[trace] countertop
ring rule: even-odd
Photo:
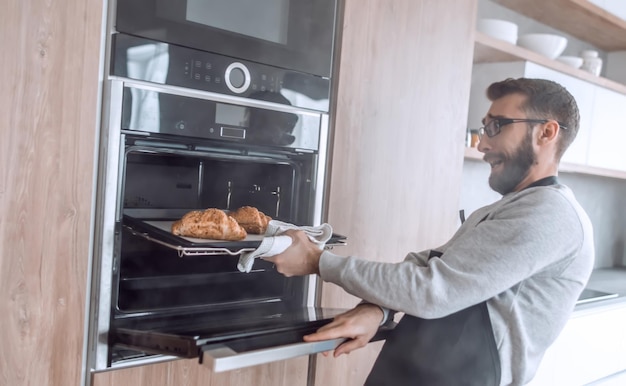
[[[589,312],[600,311],[611,308],[620,307],[626,307],[626,267],[613,267],[609,268],[598,268],[593,271],[586,288],[612,293],[618,293],[617,297],[609,299],[580,304],[575,307],[574,314],[585,314]]]

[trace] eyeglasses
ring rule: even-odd
[[[514,123],[522,122],[533,123],[546,123],[550,121],[547,119],[523,119],[501,118],[497,118],[492,120],[483,126],[478,129],[479,140],[480,138],[481,140],[484,134],[491,138],[497,135],[501,132],[501,128],[506,125]],[[558,122],[557,122],[562,129],[568,129],[565,126]]]

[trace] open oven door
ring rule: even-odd
[[[200,240],[175,236],[170,232],[172,219],[180,217],[180,213],[173,215],[167,210],[125,210],[123,220],[123,245],[116,287],[118,296],[108,335],[110,351],[107,367],[124,367],[137,364],[136,359],[156,360],[177,358],[198,358],[199,362],[217,372],[230,370],[332,350],[341,343],[341,339],[316,342],[304,342],[303,337],[314,332],[345,310],[311,307],[305,301],[304,291],[308,286],[306,277],[285,278],[272,268],[272,264],[263,260],[256,261],[251,273],[243,273],[236,269],[237,256],[244,251],[254,251],[263,239],[254,234],[241,241]],[[346,237],[334,233],[325,246],[345,245]],[[385,339],[386,327],[373,340]]]
[[[215,372],[223,372],[332,350],[345,340],[337,339],[315,342],[303,342],[303,336],[312,333],[332,320],[334,316],[346,311],[344,309],[310,308],[292,311],[276,310],[270,306],[244,310],[224,311],[219,317],[212,314],[168,317],[148,318],[126,322],[119,320],[112,331],[111,338],[113,347],[183,358],[198,358],[200,363]],[[386,325],[381,328],[372,341],[384,340],[388,332],[393,329],[394,325]]]

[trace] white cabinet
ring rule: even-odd
[[[588,147],[592,130],[592,118],[594,114],[594,98],[596,86],[584,81],[548,68],[532,63],[528,63],[526,67],[526,77],[547,79],[557,82],[566,88],[574,97],[578,105],[580,116],[579,130],[576,138],[565,153],[561,161],[564,162],[582,165],[588,164]]]
[[[626,95],[621,94],[601,87],[597,87],[594,98],[594,112],[592,122],[592,133],[589,144],[589,154],[588,165],[596,167],[626,171]]]
[[[626,370],[626,303],[622,303],[611,308],[598,308],[575,313],[555,342],[546,352],[535,377],[528,386],[583,385]]]

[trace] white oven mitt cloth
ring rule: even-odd
[[[261,243],[257,249],[251,252],[245,252],[241,254],[237,267],[241,272],[250,272],[254,263],[254,258],[274,256],[281,253],[291,245],[292,241],[291,236],[281,234],[288,230],[295,229],[304,231],[312,242],[316,244],[320,249],[324,249],[326,242],[332,237],[332,228],[329,224],[325,223],[318,226],[299,226],[276,220],[271,220],[269,223]]]

